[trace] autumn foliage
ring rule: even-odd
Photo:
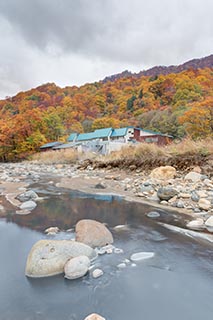
[[[118,127],[132,125],[173,135],[176,138],[181,138],[187,135],[193,139],[202,138],[213,135],[213,69],[207,68],[196,70],[192,69],[175,74],[161,75],[155,77],[127,75],[112,81],[97,82],[79,87],[74,86],[61,88],[52,83],[46,84],[0,101],[0,156],[2,161],[21,159],[27,155],[36,151],[45,142],[60,140],[65,141],[71,132],[86,132],[105,127]]]

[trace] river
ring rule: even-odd
[[[158,223],[160,221],[181,226],[181,220],[177,214],[160,211],[160,219],[150,219],[145,215],[154,208],[140,204],[128,202],[118,197],[102,195],[97,196],[65,191],[60,194],[58,190],[46,190],[41,186],[35,186],[35,190],[42,196],[47,198],[38,204],[37,208],[30,214],[25,216],[18,216],[9,208],[5,219],[0,218],[0,251],[1,255],[0,270],[0,320],[7,320],[69,320],[83,320],[86,315],[95,312],[110,320],[144,319],[149,320],[192,320],[213,320],[213,305],[212,301],[213,293],[213,245],[206,241],[188,237],[167,229]],[[73,280],[66,280],[63,275],[42,279],[28,279],[24,273],[27,256],[33,244],[38,240],[47,238],[62,239],[69,239],[74,237],[74,232],[66,229],[73,228],[77,221],[84,218],[96,219],[107,224],[114,236],[114,243],[117,248],[123,249],[123,253],[100,256],[94,263],[104,271],[104,276],[94,280],[88,273],[83,279]],[[131,254],[140,251],[148,251],[155,252],[154,258],[139,262],[135,266],[129,263],[125,269],[120,269],[116,266],[125,259],[129,259]],[[54,237],[45,235],[44,229],[51,226],[58,226],[63,231]],[[126,228],[114,229],[116,225],[126,225]]]

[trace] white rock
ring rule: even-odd
[[[194,230],[200,230],[204,228],[204,223],[203,219],[199,218],[195,220],[193,220],[187,223],[187,227]]]
[[[83,320],[107,320],[101,316],[97,314],[94,313],[89,315]]]
[[[89,259],[94,259],[97,255],[94,250],[90,247],[82,243],[77,242],[72,240],[40,240],[33,246],[28,256],[26,265],[25,274],[29,277],[43,277],[52,276],[58,274],[63,273],[65,263],[70,259],[79,256],[83,255],[88,256]]]
[[[97,278],[103,275],[103,270],[99,269],[95,269],[92,273],[93,278]]]
[[[79,278],[84,276],[88,271],[90,265],[90,261],[88,257],[83,255],[81,256],[80,256],[73,258],[66,262],[65,267],[64,265],[65,278],[70,279],[70,280]]]
[[[30,201],[23,202],[20,206],[20,209],[23,210],[33,210],[37,205],[35,202],[30,200]]]
[[[213,227],[213,216],[210,217],[206,220],[205,225],[208,226]]]
[[[44,232],[48,234],[51,233],[53,233],[54,234],[59,232],[59,228],[57,227],[51,227],[47,228]]]
[[[149,259],[153,257],[154,257],[155,253],[153,252],[137,252],[139,253],[135,253],[131,255],[130,260],[134,262],[140,261],[142,260]]]

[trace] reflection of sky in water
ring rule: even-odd
[[[0,273],[0,319],[7,320],[15,319],[20,320],[59,320],[82,319],[90,313],[96,312],[102,314],[106,319],[121,320],[133,319],[184,320],[212,320],[213,308],[212,302],[213,290],[213,270],[212,265],[213,253],[212,246],[208,246],[170,231],[157,224],[155,220],[146,217],[145,213],[151,211],[150,207],[139,204],[125,202],[116,197],[108,197],[101,200],[92,195],[88,197],[80,193],[71,193],[60,196],[54,196],[40,203],[31,215],[21,217],[16,216],[0,220],[0,250],[1,254]],[[108,223],[114,237],[116,247],[123,249],[124,253],[100,256],[95,262],[95,266],[103,269],[104,275],[98,279],[92,279],[89,274],[82,279],[73,281],[65,280],[62,275],[44,279],[27,279],[24,275],[25,262],[30,249],[35,242],[40,239],[49,238],[43,233],[34,230],[44,230],[46,226],[56,225],[64,229],[69,229],[81,218],[89,217]],[[155,252],[155,258],[139,263],[133,268],[130,263],[124,270],[118,270],[117,265],[131,256],[131,254],[140,251],[148,251]],[[49,239],[69,239],[74,237],[74,231],[68,232],[64,231]],[[168,214],[160,211],[162,220],[175,219]],[[113,226],[126,224],[130,227],[124,229],[114,229]],[[17,224],[6,222],[10,220],[17,222]]]

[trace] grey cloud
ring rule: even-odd
[[[176,64],[192,58],[211,54],[213,50],[213,21],[212,17],[213,7],[212,0],[122,0],[0,0],[0,34],[1,38],[0,49],[0,84],[10,92],[14,88],[24,88],[47,80],[67,84],[80,83],[97,80],[101,77],[129,68],[136,71],[159,64]],[[68,67],[76,73],[66,72]],[[80,66],[75,66],[77,60]]]

